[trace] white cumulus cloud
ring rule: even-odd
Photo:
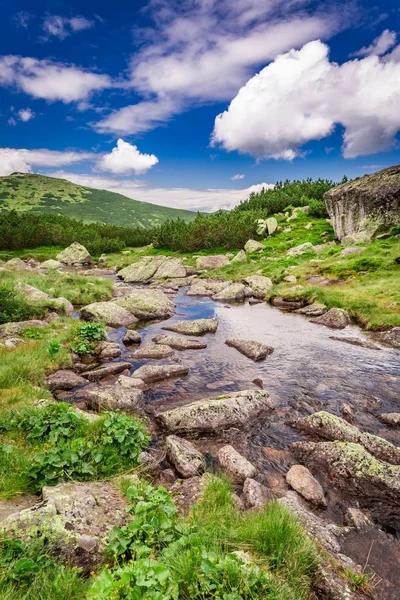
[[[43,22],[43,29],[47,35],[47,40],[51,36],[56,37],[61,40],[62,40],[71,35],[72,32],[77,32],[91,28],[95,25],[95,22],[80,16],[68,18],[58,15],[47,15]]]
[[[395,46],[397,38],[396,32],[385,29],[379,36],[373,40],[372,44],[367,47],[364,47],[351,55],[354,56],[358,56],[360,57],[374,55],[380,56],[384,54],[389,50]]]
[[[25,108],[27,109],[22,109],[18,111],[18,116],[21,121],[26,122],[27,122],[35,117],[35,113],[29,108]]]
[[[243,174],[236,174],[230,178],[232,179],[230,180],[234,181],[241,180],[245,178],[245,175]]]
[[[329,48],[318,40],[306,44],[300,51],[292,50],[280,56],[247,82],[232,101],[226,111],[216,117],[212,138],[213,144],[220,145],[229,151],[235,150],[261,158],[280,158],[291,160],[301,152],[301,147],[309,141],[324,138],[333,132],[336,124],[344,126],[343,143],[343,154],[347,158],[370,154],[391,148],[394,143],[394,137],[400,128],[400,61],[386,60],[374,55],[339,65],[329,61]]]
[[[97,167],[101,170],[114,173],[123,174],[128,174],[133,172],[137,174],[143,174],[153,166],[159,162],[157,157],[153,154],[145,154],[140,152],[136,146],[124,141],[123,139],[118,139],[117,144],[109,154],[104,154],[97,163]]]
[[[0,176],[8,175],[14,172],[19,172],[26,173],[31,172],[33,166],[59,167],[87,160],[94,158],[92,153],[68,151],[63,152],[44,149],[31,150],[25,149],[0,148]]]
[[[11,86],[23,91],[33,97],[51,101],[61,101],[65,103],[76,102],[88,98],[92,93],[112,86],[111,80],[109,76],[88,71],[73,65],[67,65],[50,61],[12,55],[0,56],[0,86]]]

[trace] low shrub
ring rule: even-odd
[[[0,285],[0,324],[31,319],[35,317],[40,317],[45,314],[45,310],[39,307],[34,307],[30,305],[22,294],[16,290],[12,282],[7,282]]]
[[[79,355],[92,354],[95,350],[96,347],[94,342],[100,341],[106,339],[106,331],[104,325],[101,323],[93,323],[84,323],[80,325],[77,331],[75,341],[71,344],[71,348],[75,353]]]

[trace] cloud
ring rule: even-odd
[[[25,11],[20,11],[14,15],[14,21],[17,26],[17,27],[21,27],[27,29],[30,21],[33,17],[29,12]]]
[[[389,50],[396,45],[397,36],[396,32],[385,29],[379,36],[373,40],[372,44],[367,47],[364,47],[359,50],[350,56],[362,57],[366,56],[375,55],[380,56],[385,54]]]
[[[275,186],[266,183],[256,184],[244,189],[210,189],[176,188],[156,188],[148,186],[146,182],[134,180],[121,180],[110,178],[57,171],[50,176],[66,179],[80,185],[111,191],[122,194],[133,199],[151,203],[161,206],[165,206],[196,211],[213,212],[220,209],[229,210],[248,198],[251,192],[259,192],[263,187],[270,189]]]
[[[343,155],[347,158],[371,154],[391,148],[394,143],[394,137],[400,128],[400,62],[383,60],[377,56],[369,56],[360,60],[353,60],[340,65],[329,61],[329,48],[319,40],[307,44],[299,51],[293,50],[281,55],[247,82],[232,101],[227,110],[216,117],[212,138],[212,143],[231,151],[235,150],[260,158],[280,158],[291,160],[301,153],[300,148],[311,140],[319,140],[331,134],[337,124],[343,125]]]
[[[67,151],[63,152],[55,151],[44,149],[33,150],[23,149],[0,148],[0,176],[8,175],[14,172],[19,172],[26,173],[31,172],[33,166],[59,167],[91,159],[93,158],[93,153]]]
[[[97,166],[100,170],[120,174],[126,174],[134,172],[137,174],[142,174],[149,170],[150,168],[159,162],[157,157],[152,154],[142,154],[138,149],[136,145],[133,145],[119,138],[116,145],[111,152],[111,153],[103,155],[101,159],[97,162]]]
[[[230,180],[234,181],[241,180],[245,178],[245,175],[243,174],[236,174],[230,178],[232,179]]]
[[[10,55],[0,57],[0,86],[12,86],[34,97],[50,101],[61,101],[65,103],[75,102],[89,97],[92,93],[112,86],[110,77],[85,70],[73,65],[68,65],[47,60],[40,60],[33,58]]]
[[[42,28],[48,36],[44,40],[48,40],[50,36],[57,37],[58,39],[63,40],[71,35],[71,33],[85,30],[94,27],[95,22],[89,20],[84,17],[78,17],[68,18],[57,15],[47,15],[44,20]]]
[[[26,122],[27,122],[35,117],[35,113],[29,108],[25,108],[27,109],[22,109],[18,111],[18,116],[21,121]]]
[[[339,20],[335,14],[325,12],[320,8],[307,13],[304,9],[312,6],[310,0],[199,0],[189,0],[184,3],[177,0],[152,0],[149,10],[156,26],[145,31],[137,30],[136,34],[142,46],[131,58],[128,85],[144,97],[143,102],[122,108],[99,122],[96,127],[100,131],[130,134],[152,129],[192,105],[212,101],[228,101],[253,74],[255,68],[273,59],[280,53],[318,37],[327,37],[339,29]]]
[[[17,124],[17,122],[14,117],[10,117],[8,120],[8,125],[12,126],[16,126]]]

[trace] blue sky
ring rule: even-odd
[[[133,198],[183,208],[207,210],[230,207],[248,196],[249,191],[285,178],[358,176],[400,162],[400,10],[397,0],[329,2],[296,0],[153,0],[149,2],[89,0],[49,1],[0,0],[0,176],[16,171],[36,172],[63,177],[86,185],[118,191]]]

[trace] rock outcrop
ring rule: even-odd
[[[249,239],[246,243],[244,247],[246,254],[251,254],[256,252],[260,252],[264,250],[264,248],[263,244],[255,240],[251,239]]]
[[[400,220],[400,164],[356,179],[336,187],[325,193],[324,199],[337,239],[342,240],[347,236],[364,234],[367,238],[387,231]]]
[[[263,412],[269,412],[274,408],[274,404],[265,390],[247,390],[239,392],[234,392],[221,396],[208,398],[160,413],[156,417],[159,423],[167,430],[174,433],[219,433],[224,429],[235,427],[247,427],[254,418]]]
[[[226,287],[221,291],[212,297],[215,301],[233,302],[243,302],[245,297],[245,286],[240,283],[232,283]]]
[[[74,242],[67,248],[56,256],[57,260],[66,265],[79,266],[91,264],[92,259],[89,253],[85,247],[77,242]]]

